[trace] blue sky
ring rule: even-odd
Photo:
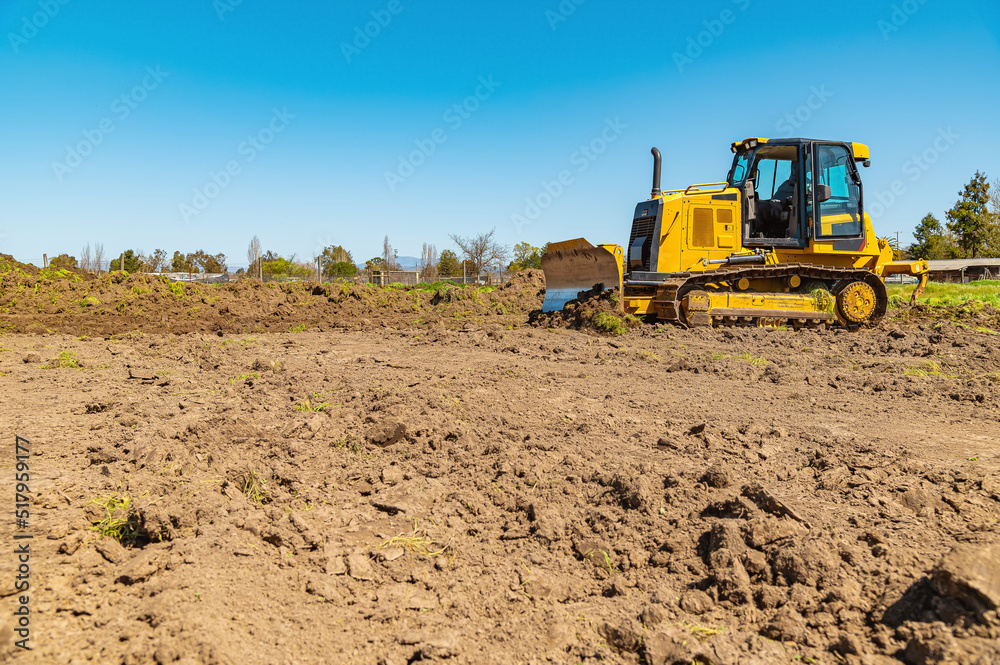
[[[797,2],[781,0],[720,0],[692,3],[511,0],[501,3],[416,2],[412,0],[315,1],[211,0],[152,3],[70,0],[7,0],[0,5],[0,118],[5,144],[0,164],[0,251],[31,262],[100,242],[111,255],[128,248],[223,252],[233,267],[246,263],[246,244],[257,234],[265,249],[307,260],[327,244],[343,244],[359,262],[379,254],[385,234],[401,255],[419,255],[422,242],[453,249],[449,234],[470,235],[494,229],[501,242],[535,244],[581,236],[596,242],[625,243],[635,203],[649,196],[652,145],[664,152],[663,187],[722,180],[730,165],[729,143],[750,136],[802,136],[868,143],[873,167],[863,171],[867,206],[880,236],[900,233],[904,245],[921,216],[932,211],[940,220],[977,169],[1000,180],[1000,2],[960,0]]]

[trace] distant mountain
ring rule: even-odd
[[[402,270],[417,270],[419,265],[420,260],[418,257],[406,256],[400,256],[396,258],[396,260]]]

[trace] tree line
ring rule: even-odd
[[[459,250],[446,249],[439,254],[435,245],[423,243],[417,268],[423,281],[434,281],[439,277],[478,276],[485,270],[512,272],[526,268],[539,268],[544,248],[535,247],[526,242],[517,243],[512,249],[496,240],[494,230],[472,236],[449,235]],[[228,272],[227,257],[224,253],[212,254],[200,249],[190,253],[174,251],[171,257],[163,248],[147,253],[140,249],[128,249],[122,252],[107,254],[102,243],[88,244],[80,251],[79,258],[64,253],[53,258],[49,264],[54,267],[71,267],[97,273],[103,270],[154,273],[172,272],[218,274]],[[359,267],[350,251],[340,245],[326,245],[313,261],[297,259],[295,254],[285,257],[269,250],[265,251],[258,237],[254,236],[247,248],[248,268],[239,268],[235,274],[279,279],[316,277],[317,263],[322,276],[329,278],[353,278],[359,271]],[[397,252],[385,235],[382,254],[365,261],[364,269],[374,272],[401,270]]]
[[[968,258],[987,258],[1000,257],[1000,179],[989,183],[986,174],[978,171],[959,193],[959,198],[953,207],[944,213],[946,221],[943,225],[933,213],[926,214],[913,231],[915,242],[907,248],[906,253],[911,257],[932,260]]]

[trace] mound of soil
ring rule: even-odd
[[[578,298],[568,301],[561,311],[547,313],[537,310],[531,312],[529,320],[533,326],[551,328],[564,328],[572,330],[586,330],[597,334],[618,335],[624,334],[629,328],[641,325],[641,321],[633,316],[627,315],[620,311],[619,302],[620,295],[615,290],[603,290],[596,288],[579,294]]]
[[[522,271],[500,289],[445,284],[435,289],[417,288],[377,288],[370,285],[301,283],[275,284],[247,278],[231,284],[172,283],[164,277],[119,272],[88,279],[72,271],[39,271],[30,267],[7,270],[0,281],[0,330],[15,332],[58,332],[105,336],[133,331],[182,333],[193,332],[242,333],[291,330],[417,326],[457,327],[490,319],[504,326],[523,322],[526,313],[539,307],[544,286],[541,270]]]

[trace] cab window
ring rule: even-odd
[[[817,230],[817,238],[859,236],[862,231],[860,208],[860,190],[856,168],[851,153],[846,147],[837,145],[818,145],[815,149],[815,160],[814,183],[829,186],[829,198],[823,201],[818,201],[819,223]],[[816,186],[817,200],[822,190]]]

